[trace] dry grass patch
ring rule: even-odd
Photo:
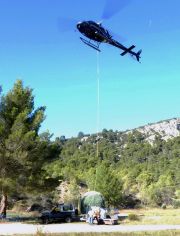
[[[38,233],[34,236],[180,236],[180,231],[170,230],[166,231],[162,231],[150,232],[140,232],[122,233],[121,232],[115,233],[69,233],[51,234],[47,234],[40,232],[36,232]]]
[[[162,209],[154,208],[152,209],[148,208],[146,209],[138,209],[126,210],[122,210],[119,212],[124,213],[125,213],[129,215],[133,215],[131,214],[137,215],[139,220],[137,221],[138,220],[133,221],[128,219],[128,218],[122,221],[119,222],[122,224],[169,224],[176,225],[180,224],[180,209]]]

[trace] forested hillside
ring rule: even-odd
[[[23,87],[22,81],[17,81],[12,90],[1,98],[0,121],[0,162],[0,183],[3,193],[12,196],[21,196],[21,198],[27,194],[36,194],[41,193],[48,194],[55,197],[56,193],[55,189],[61,181],[65,181],[69,183],[70,193],[69,200],[73,201],[77,201],[81,192],[79,186],[84,186],[89,190],[95,190],[102,193],[105,198],[107,206],[112,206],[133,207],[136,205],[160,206],[164,204],[176,207],[180,206],[180,136],[174,137],[164,140],[161,133],[154,131],[154,139],[149,142],[148,138],[148,134],[137,129],[131,131],[119,132],[105,129],[98,134],[86,135],[81,132],[75,137],[67,139],[63,136],[52,139],[52,135],[48,132],[40,133],[39,129],[44,118],[45,106],[34,110],[34,99],[31,89]],[[177,123],[177,132],[179,132]]]
[[[127,207],[135,204],[150,205],[160,205],[165,204],[177,206],[180,192],[180,136],[165,141],[157,134],[152,145],[146,140],[146,136],[135,130],[129,133],[117,132],[103,130],[97,139],[97,135],[92,135],[87,138],[79,137],[63,141],[56,139],[55,143],[62,145],[62,149],[58,158],[50,163],[47,167],[50,177],[55,176],[64,180],[79,184],[83,183],[87,185],[90,190],[96,190],[101,192],[105,197],[108,205],[119,205]],[[97,153],[97,144],[98,146],[98,156]]]

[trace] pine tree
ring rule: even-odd
[[[44,113],[45,111],[45,107],[40,107],[35,110],[34,107],[34,98],[32,94],[32,89],[28,88],[29,87],[24,88],[21,80],[18,80],[14,85],[13,89],[8,92],[7,95],[2,97],[0,103],[0,185],[2,193],[4,200],[9,192],[17,192],[24,191],[21,189],[27,189],[30,183],[33,183],[34,175],[37,170],[39,175],[40,164],[42,164],[42,155],[39,155],[42,148],[38,134],[39,129],[45,117]],[[1,204],[1,213],[5,211],[6,207],[6,204]],[[5,203],[8,201],[4,201]]]

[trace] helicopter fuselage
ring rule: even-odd
[[[109,30],[104,29],[101,25],[93,21],[84,21],[82,22],[77,24],[77,28],[80,32],[81,33],[88,38],[95,41],[100,42],[105,42],[109,39],[110,41],[111,37],[108,31]]]

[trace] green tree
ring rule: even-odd
[[[80,138],[80,139],[84,137],[84,134],[81,130],[78,134],[78,138]]]
[[[95,186],[91,186],[91,190],[94,190],[99,192],[103,195],[108,206],[118,206],[121,204],[122,198],[122,183],[118,177],[116,175],[106,163],[102,163],[96,167],[96,171],[95,171],[94,175],[88,176],[87,183],[95,184],[93,185]],[[91,180],[93,179],[94,181]]]
[[[42,184],[41,173],[41,169],[44,159],[44,143],[42,143],[38,134],[41,124],[45,118],[44,111],[45,113],[45,107],[40,107],[34,110],[34,98],[32,94],[32,90],[28,87],[24,88],[21,80],[18,80],[14,85],[13,89],[8,92],[7,95],[2,97],[0,103],[0,175],[0,186],[4,197],[11,192],[21,193],[22,191],[26,191],[37,188]]]

